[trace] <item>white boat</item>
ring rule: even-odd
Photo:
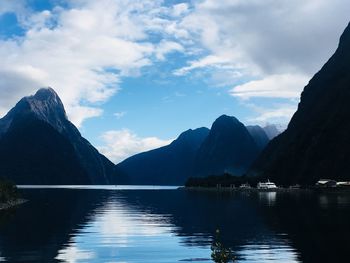
[[[243,184],[241,184],[239,188],[242,189],[251,189],[251,186],[247,183]]]
[[[277,185],[276,187],[275,183],[269,181],[269,180],[266,182],[259,182],[257,186],[257,189],[277,189]]]

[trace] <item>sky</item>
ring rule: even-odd
[[[168,144],[182,132],[190,128],[209,127],[216,118],[223,114],[234,116],[246,125],[274,123],[286,126],[297,107],[301,91],[311,78],[335,51],[340,36],[350,19],[350,5],[348,0],[219,0],[168,1],[152,0],[0,0],[0,118],[23,96],[34,94],[37,89],[50,86],[54,88],[63,101],[68,117],[88,140],[104,154],[116,163],[134,154]]]

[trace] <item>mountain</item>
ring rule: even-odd
[[[209,134],[199,149],[196,157],[195,170],[195,176],[201,176],[216,175],[225,173],[225,172],[237,175],[243,174],[259,154],[260,150],[253,138],[245,126],[234,117],[223,115],[216,119],[212,126]]]
[[[269,142],[270,140],[264,129],[257,125],[254,125],[250,126],[246,126],[247,129],[250,134],[253,138],[260,151],[262,151],[266,146]]]
[[[280,184],[286,185],[295,183],[306,184],[314,184],[319,178],[327,178],[339,180],[350,180],[350,102],[350,23],[341,36],[338,47],[334,54],[314,77],[310,81],[304,89],[301,95],[301,99],[296,112],[292,118],[286,130],[270,142],[266,148],[250,170],[250,174],[268,177]]]
[[[174,185],[183,185],[188,177],[192,176],[195,157],[198,149],[209,133],[209,129],[205,128],[200,128],[193,130],[188,130],[184,132],[175,140],[169,145],[153,150],[135,155],[116,165],[116,170],[121,179],[118,179],[117,183],[132,184]]]
[[[67,119],[64,107],[60,99],[54,90],[50,88],[38,90],[35,95],[22,98],[0,121],[0,175],[9,179],[18,184],[105,184],[109,182],[114,170],[114,164],[102,155],[85,139],[81,135],[76,127]]]
[[[281,133],[279,129],[275,126],[277,125],[271,124],[267,124],[263,129],[265,132],[269,140],[271,140],[275,137]]]

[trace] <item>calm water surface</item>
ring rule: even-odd
[[[350,228],[350,194],[323,194],[310,192],[284,193],[263,192],[259,193],[241,193],[190,192],[167,187],[117,187],[113,186],[77,187],[70,186],[66,188],[21,188],[22,196],[30,201],[14,209],[0,212],[0,261],[11,262],[144,262],[210,262],[210,247],[216,229],[220,229],[222,243],[236,253],[238,262],[349,262]]]

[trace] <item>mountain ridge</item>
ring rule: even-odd
[[[168,184],[183,185],[188,178],[195,176],[206,176],[214,173],[221,174],[225,172],[230,172],[236,175],[240,175],[245,172],[248,166],[267,143],[268,138],[264,130],[259,126],[254,127],[254,131],[249,131],[238,119],[226,115],[222,115],[215,120],[213,124],[214,130],[223,130],[218,133],[227,133],[228,140],[224,137],[217,137],[220,144],[215,154],[223,159],[221,154],[216,154],[221,151],[225,151],[224,155],[229,155],[232,150],[227,142],[230,142],[230,138],[236,136],[238,143],[242,138],[248,141],[247,147],[253,148],[253,154],[248,156],[248,160],[243,166],[235,164],[240,169],[233,169],[230,164],[230,159],[226,160],[218,165],[217,170],[211,170],[210,167],[216,159],[211,156],[211,151],[202,150],[206,156],[208,151],[208,160],[202,161],[198,160],[198,153],[204,142],[213,131],[203,127],[194,130],[190,129],[180,134],[177,139],[168,145],[149,151],[137,154],[130,157],[116,165],[116,170],[119,175],[120,180],[115,183],[132,184],[134,183],[143,184],[149,183],[154,184]],[[243,137],[238,137],[232,130],[230,125],[237,126],[244,133]],[[248,152],[251,150],[241,147],[236,152]],[[201,165],[204,163],[209,166],[201,170]],[[209,142],[215,148],[216,141]]]
[[[121,179],[116,183],[135,184],[157,184],[164,185],[168,184],[179,185],[183,184],[190,175],[192,171],[196,152],[201,143],[209,132],[209,129],[202,127],[194,130],[190,129],[180,134],[173,142],[168,145],[152,150],[134,155],[116,165],[116,171]]]

